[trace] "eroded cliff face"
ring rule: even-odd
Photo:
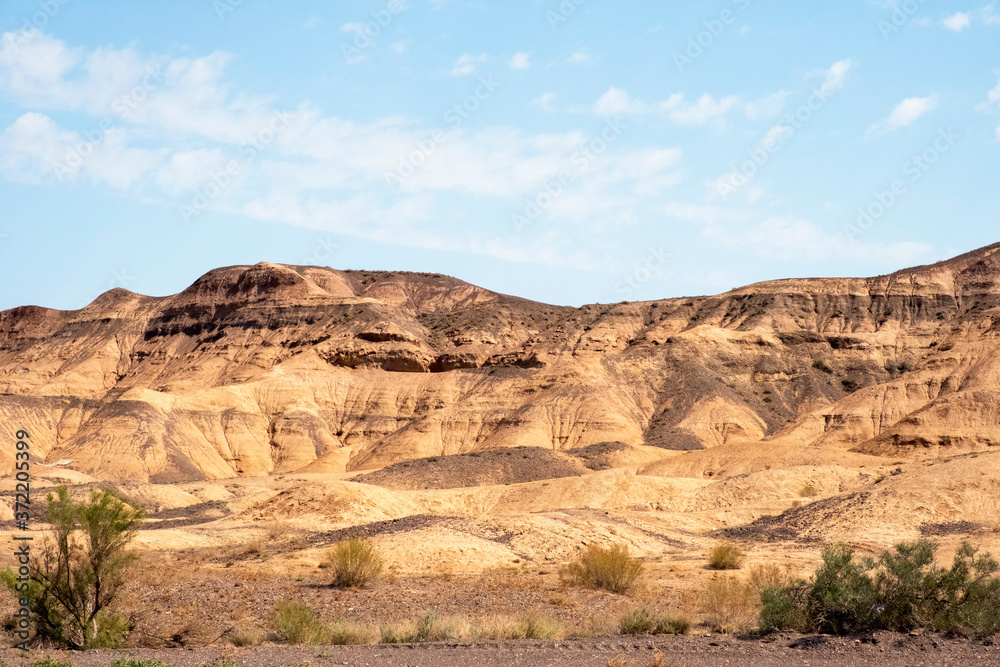
[[[986,448],[1000,442],[1000,349],[1000,244],[941,263],[876,278],[789,280],[757,284],[718,296],[572,308],[556,307],[501,295],[441,275],[349,271],[265,264],[212,270],[178,295],[156,299],[113,289],[79,312],[22,307],[0,313],[0,429],[32,431],[36,453],[75,460],[74,468],[102,478],[165,482],[302,470],[334,472],[376,468],[414,458],[517,446],[565,450],[613,441],[682,451],[769,441],[806,447],[830,447],[897,456]]]

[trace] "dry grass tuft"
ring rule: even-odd
[[[690,631],[691,621],[685,617],[666,615],[655,611],[648,606],[644,605],[624,613],[619,623],[619,633],[626,635],[649,634],[686,634]]]
[[[744,552],[737,546],[730,542],[723,542],[712,548],[709,554],[709,568],[716,570],[732,570],[740,568],[745,557]]]
[[[238,647],[255,647],[261,645],[265,638],[264,633],[258,629],[250,625],[246,625],[240,624],[234,631],[230,639],[233,644]]]
[[[702,605],[709,627],[716,632],[731,634],[746,633],[755,625],[760,606],[760,595],[754,588],[736,577],[722,576],[710,581],[703,592]]]
[[[601,547],[597,545],[590,545],[576,561],[565,566],[561,573],[565,578],[578,585],[589,588],[606,590],[621,595],[628,595],[638,588],[642,578],[644,568],[642,562],[630,555],[627,547],[623,544],[615,544],[608,548]]]
[[[358,538],[354,538],[340,542],[326,552],[324,560],[326,566],[333,569],[333,585],[342,588],[352,588],[361,587],[373,582],[380,577],[384,569],[384,562],[375,547],[366,541]]]

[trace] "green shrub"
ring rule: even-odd
[[[878,630],[903,631],[924,628],[975,636],[988,636],[1000,631],[1000,580],[994,576],[1000,566],[989,554],[981,555],[966,542],[956,551],[951,568],[944,569],[933,564],[936,544],[928,540],[901,543],[875,558],[855,559],[850,548],[842,545],[823,550],[823,565],[816,572],[812,582],[797,582],[763,592],[760,629],[765,632],[784,629],[839,634]]]
[[[46,658],[46,659],[33,663],[31,667],[73,667],[72,663],[65,663],[57,661],[51,658]]]
[[[607,590],[616,594],[626,595],[636,589],[640,582],[643,574],[643,563],[630,555],[627,546],[619,543],[606,548],[591,544],[576,561],[567,565],[563,571],[564,576],[582,587]]]
[[[709,557],[709,568],[716,570],[730,570],[739,569],[742,565],[745,556],[743,551],[733,543],[726,542],[717,545],[710,550]]]
[[[128,620],[110,610],[127,578],[128,573],[136,558],[126,550],[145,515],[142,510],[131,507],[109,489],[92,490],[89,500],[76,502],[64,485],[47,497],[47,519],[52,529],[32,559],[28,591],[19,592],[13,571],[9,569],[0,574],[4,582],[17,597],[27,597],[37,638],[46,639],[73,649],[118,647],[131,628]]]
[[[663,615],[644,605],[623,614],[619,624],[619,630],[621,634],[629,635],[646,634],[687,634],[690,628],[690,621],[684,617]]]
[[[821,359],[815,359],[812,364],[812,368],[816,369],[829,374],[833,374],[833,370]]]
[[[373,582],[379,578],[384,568],[384,562],[376,549],[366,541],[358,538],[353,538],[339,543],[327,551],[324,563],[333,570],[333,585],[342,588],[350,588],[361,587]]]

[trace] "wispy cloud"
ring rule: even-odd
[[[526,52],[517,52],[508,62],[508,64],[511,69],[518,70],[527,70],[531,68],[530,57],[530,53]]]
[[[935,94],[925,97],[916,97],[904,99],[890,114],[887,118],[871,126],[864,135],[866,139],[873,140],[895,131],[913,124],[917,120],[937,107],[939,103],[939,97]]]
[[[707,238],[726,246],[744,248],[763,258],[787,262],[838,260],[860,260],[898,266],[912,264],[928,257],[934,248],[926,244],[910,242],[885,243],[852,241],[842,234],[832,234],[810,221],[789,216],[773,216],[751,225],[711,225],[703,233]]]
[[[464,54],[456,60],[450,72],[454,76],[458,76],[474,74],[478,69],[479,64],[485,62],[488,58],[487,54]]]
[[[531,101],[531,105],[548,113],[551,113],[556,111],[554,103],[557,98],[557,94],[553,92],[547,92]]]
[[[946,29],[956,32],[959,32],[971,26],[971,21],[972,17],[970,13],[964,12],[958,12],[945,18],[942,23]]]
[[[847,73],[856,65],[852,59],[843,59],[835,63],[824,72],[825,78],[818,90],[821,96],[827,96],[839,90],[843,87]]]
[[[362,123],[331,116],[307,102],[286,111],[269,99],[235,88],[225,73],[230,57],[222,52],[198,58],[145,56],[133,49],[75,49],[42,33],[14,48],[0,47],[0,94],[33,108],[0,132],[0,175],[11,181],[60,183],[53,168],[86,139],[86,130],[110,118],[111,126],[99,133],[85,158],[64,173],[64,180],[112,188],[124,196],[179,207],[201,193],[207,183],[236,160],[240,172],[218,197],[211,198],[208,209],[395,244],[478,253],[515,260],[580,267],[601,265],[579,245],[580,230],[641,222],[650,199],[679,184],[684,155],[670,147],[632,149],[616,145],[588,157],[600,128],[592,135],[579,131],[535,134],[510,127],[467,128],[429,125],[411,118],[385,117]],[[582,159],[589,166],[541,218],[537,232],[554,234],[565,227],[566,233],[544,246],[537,246],[537,234],[499,242],[495,225],[454,233],[455,217],[468,218],[456,201],[474,200],[478,216],[492,210],[495,223],[509,229],[509,215]],[[387,191],[386,175],[430,136],[438,136],[432,155],[395,191]],[[114,114],[114,106],[123,91],[133,90],[152,72],[163,73],[126,117]],[[290,117],[289,124],[260,151],[247,145],[248,137],[259,137],[277,113]],[[538,99],[542,108],[552,108],[555,94]],[[467,64],[483,63],[483,56],[469,56]],[[83,129],[69,129],[60,123],[79,123]]]
[[[1000,24],[1000,13],[997,13],[995,2],[989,5],[982,7],[980,11],[980,15],[984,23],[988,26]]]
[[[709,94],[704,94],[694,101],[688,101],[683,93],[676,93],[661,102],[649,103],[631,97],[625,90],[611,86],[597,101],[593,106],[592,111],[599,116],[609,116],[659,114],[663,115],[670,121],[679,125],[693,127],[703,126],[710,123],[723,123],[730,113],[740,113],[752,120],[775,117],[784,106],[788,93],[783,91],[754,100],[746,100],[740,96],[729,96],[716,98]]]

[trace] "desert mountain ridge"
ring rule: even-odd
[[[789,279],[759,283],[712,296],[575,307],[552,306],[492,292],[443,275],[262,264],[214,269],[174,296],[148,297],[115,288],[76,312],[26,306],[0,312],[0,425],[9,432],[28,428],[38,457],[73,459],[72,469],[100,479],[167,483],[291,472],[328,473],[372,471],[418,459],[528,447],[551,450],[561,457],[548,462],[568,475],[587,470],[587,459],[572,452],[596,451],[614,467],[623,465],[664,477],[723,478],[762,470],[752,453],[760,448],[821,459],[829,453],[907,458],[983,450],[1000,442],[1000,256],[999,243],[946,261],[871,278]],[[1,453],[12,465],[14,448],[5,444]]]

